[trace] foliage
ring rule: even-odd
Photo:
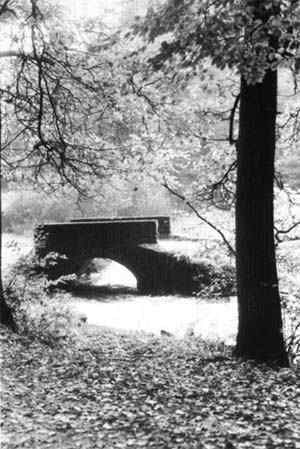
[[[123,139],[123,144],[126,148],[127,161],[132,172],[138,180],[143,172],[165,187],[169,186],[181,193],[198,206],[205,202],[212,203],[223,209],[232,206],[233,195],[234,168],[229,174],[226,185],[220,181],[234,160],[234,152],[228,143],[226,122],[228,119],[233,98],[238,89],[237,81],[230,71],[223,73],[208,62],[200,78],[184,85],[174,85],[169,77],[159,75],[144,79],[145,69],[141,57],[135,56],[128,59],[125,69],[121,64],[120,70],[129,78],[130,85],[119,104],[121,113],[128,122],[129,110],[132,116],[129,135]]]
[[[40,260],[37,261],[37,270],[46,275],[48,279],[53,280],[57,279],[60,275],[67,275],[71,274],[70,269],[72,272],[72,266],[70,265],[70,261],[68,257],[64,254],[59,253],[55,252],[50,252]]]
[[[68,295],[56,292],[56,296],[49,294],[49,287],[47,279],[40,273],[41,268],[33,256],[28,256],[21,259],[16,265],[5,282],[4,291],[4,296],[7,303],[12,309],[19,335],[25,335],[33,340],[38,340],[50,346],[64,344],[71,344],[75,342],[78,337],[79,328],[83,320],[68,308]]]
[[[209,299],[222,298],[235,295],[236,293],[236,282],[235,267],[231,265],[219,264],[215,264],[210,261],[204,261],[200,258],[185,256],[178,254],[177,259],[178,263],[181,264],[186,265],[192,269],[194,274],[192,283],[193,289],[193,295],[203,298]]]
[[[11,191],[4,196],[3,204],[4,208],[2,223],[4,232],[15,232],[19,233],[32,228],[39,223],[48,222],[62,222],[75,217],[90,216],[107,217],[166,214],[172,211],[172,203],[166,191],[152,181],[143,179],[139,183],[127,180],[116,173],[110,180],[102,185],[102,181],[90,186],[89,193],[86,197],[81,197],[69,189],[65,189],[50,195],[44,192],[35,191],[31,189],[20,191]],[[5,198],[10,196],[6,204]]]
[[[295,291],[294,295],[291,294],[282,296],[282,307],[284,320],[284,324],[285,340],[290,361],[291,364],[295,364],[299,363],[300,357],[300,295],[300,287],[296,293]]]
[[[165,68],[167,72],[175,67],[182,69],[187,76],[201,70],[204,58],[210,57],[214,65],[222,69],[227,67],[237,69],[249,83],[261,82],[268,68],[274,70],[283,62],[296,57],[300,39],[299,28],[300,11],[298,2],[292,0],[275,2],[268,0],[259,2],[251,0],[227,1],[196,0],[180,2],[176,0],[170,0],[155,12],[151,11],[143,25],[141,31],[151,42],[159,37],[158,52],[156,47],[152,60],[155,69]]]
[[[3,360],[2,377],[5,389],[2,395],[3,449],[59,447],[63,449],[78,447],[123,449],[132,447],[186,449],[208,449],[212,448],[233,449],[288,449],[297,447],[300,437],[297,424],[299,409],[297,384],[298,374],[289,369],[272,370],[268,367],[232,360],[222,345],[210,345],[196,338],[188,338],[179,342],[167,336],[159,339],[141,334],[124,334],[106,330],[87,332],[77,347],[46,347],[38,342],[12,334],[1,328],[1,339]]]
[[[149,68],[145,62],[151,53],[150,45],[144,56],[135,52],[135,45],[126,39],[122,33],[107,37],[99,20],[78,24],[76,33],[66,33],[59,22],[64,19],[51,15],[43,24],[47,32],[43,33],[39,23],[33,25],[37,42],[50,58],[56,50],[57,67],[39,59],[41,73],[50,84],[57,108],[60,136],[53,127],[55,116],[51,98],[44,95],[43,105],[46,146],[42,143],[37,153],[31,151],[32,147],[30,139],[22,150],[16,140],[17,154],[8,144],[10,136],[5,138],[5,177],[19,181],[23,177],[42,181],[43,185],[51,189],[59,187],[58,178],[62,177],[61,184],[68,183],[98,199],[94,208],[102,209],[105,202],[109,203],[112,196],[116,197],[116,190],[123,203],[122,208],[130,207],[130,198],[138,185],[141,195],[137,197],[142,201],[145,189],[140,190],[140,185],[144,176],[152,177],[158,183],[176,188],[197,206],[206,202],[212,203],[222,208],[229,208],[234,202],[235,153],[229,142],[227,126],[233,101],[239,90],[238,79],[232,70],[215,68],[209,58],[200,63],[200,68],[196,78],[181,82],[176,86],[172,83],[173,73],[167,76],[149,74]],[[162,15],[158,33],[162,32],[165,25],[173,27],[172,36],[176,39],[179,24],[175,24],[177,2],[169,2],[166,19]],[[36,74],[30,65],[34,66],[34,61],[28,60],[22,70],[22,80],[34,88],[37,82]],[[182,20],[184,25],[191,15],[193,27],[205,8],[201,6],[197,14],[197,2],[189,2]],[[132,190],[127,193],[120,182],[116,189],[112,179],[116,173],[133,179]],[[65,97],[67,89],[78,107],[67,109],[68,125],[60,124],[65,108]],[[215,25],[222,27],[225,14],[230,13],[230,21],[233,25],[239,4],[230,12],[228,4]],[[51,73],[57,71],[65,84],[53,85]],[[149,12],[145,27],[149,30],[157,18]],[[49,132],[59,145],[55,147],[46,138]],[[14,154],[20,155],[24,151],[24,160],[14,161]],[[216,1],[216,12],[212,8],[211,14],[218,14],[220,6]],[[107,180],[113,191],[113,196],[107,187]],[[10,98],[11,93],[5,91],[5,98]],[[84,202],[81,197],[81,207],[85,210]],[[78,105],[78,97],[85,100]],[[53,25],[55,32],[47,31]],[[175,69],[180,78],[182,71]],[[22,134],[21,143],[24,147],[24,139]],[[53,173],[57,168],[58,177]],[[27,111],[28,121],[31,114]]]
[[[9,16],[14,34],[11,43],[12,50],[0,54],[10,63],[1,68],[4,73],[5,85],[1,87],[2,111],[2,125],[5,131],[2,135],[2,156],[5,178],[12,182],[29,181],[42,184],[50,190],[55,191],[66,185],[71,186],[83,195],[88,189],[90,176],[101,179],[105,174],[112,175],[111,169],[120,159],[120,154],[111,134],[116,101],[119,91],[117,80],[112,83],[113,73],[106,48],[113,38],[106,36],[98,21],[98,52],[89,51],[91,30],[86,29],[86,24],[77,24],[70,29],[70,24],[61,23],[62,17],[58,14],[50,13],[47,3],[33,0],[27,2],[22,6],[22,2],[5,2],[14,13]]]
[[[196,296],[203,298],[212,299],[216,297],[221,298],[232,296],[236,295],[236,280],[235,267],[228,265],[224,265],[222,266],[211,266],[209,272],[210,283],[209,281],[203,288],[201,276],[199,277],[199,281],[201,288],[196,292]]]
[[[232,69],[224,68],[223,59],[227,57],[229,66],[241,59],[251,64],[251,55],[258,53],[259,68],[264,70],[261,59],[269,58],[274,62],[264,45],[267,33],[279,33],[285,49],[281,59],[290,57],[289,52],[296,53],[297,26],[292,37],[286,32],[299,17],[296,2],[284,2],[278,24],[273,17],[266,24],[253,20],[251,7],[244,8],[246,2],[201,2],[195,1],[178,4],[172,0],[162,7],[159,15],[150,10],[142,31],[152,39],[157,36],[157,46],[148,45],[144,55],[136,54],[136,46],[121,33],[108,36],[99,20],[76,23],[76,34],[58,13],[47,16],[42,3],[40,13],[22,26],[22,33],[33,32],[33,55],[22,59],[22,55],[30,50],[21,47],[21,39],[17,39],[21,56],[15,60],[15,73],[19,74],[18,83],[12,78],[7,89],[3,89],[3,98],[7,103],[3,110],[3,122],[8,125],[8,132],[3,136],[5,176],[9,179],[39,181],[50,188],[59,188],[60,182],[70,184],[84,194],[93,189],[94,179],[110,179],[115,172],[127,174],[138,184],[143,171],[161,183],[167,181],[173,188],[180,187],[188,198],[198,203],[208,200],[221,207],[230,207],[234,197],[234,170],[230,171],[224,182],[223,176],[234,161],[234,150],[230,147],[227,126],[233,101],[239,90],[238,78]],[[148,65],[151,51],[161,57],[163,63],[168,57],[173,62],[165,67],[167,73],[154,75]],[[245,44],[232,34],[240,35],[240,23],[255,28]],[[196,78],[189,76],[189,68],[199,64]],[[22,127],[11,121],[13,106]],[[288,112],[293,112],[289,106],[281,117],[284,124]],[[172,83],[174,72],[181,82],[176,86]],[[216,56],[203,59],[206,50]],[[98,194],[104,188],[99,184],[95,186]],[[269,9],[270,3],[266,1],[262,8]],[[293,119],[287,125],[292,129]]]
[[[63,196],[55,198],[32,191],[26,192],[15,192],[14,197],[6,208],[3,214],[2,220],[3,232],[23,232],[26,230],[31,228],[38,223],[46,221],[55,221],[60,222],[71,217],[76,209],[75,198],[72,202],[72,198],[67,198]]]
[[[287,193],[291,194],[291,200],[294,192],[300,189],[298,184],[299,176],[299,164],[297,154],[299,146],[300,132],[299,112],[300,106],[300,93],[299,89],[300,73],[295,70],[291,67],[290,68],[284,67],[279,72],[279,76],[278,109],[279,113],[277,117],[277,135],[276,150],[277,154],[276,167],[276,185],[280,188],[285,186]]]
[[[300,357],[300,279],[299,275],[300,269],[300,255],[299,246],[294,242],[290,242],[291,247],[283,243],[283,248],[279,247],[278,250],[278,261],[281,297],[283,316],[283,327],[287,349],[291,363],[299,363]]]

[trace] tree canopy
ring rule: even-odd
[[[155,68],[161,68],[166,61],[170,64],[170,60],[184,69],[191,70],[196,68],[202,62],[204,58],[209,57],[216,66],[222,68],[229,67],[237,69],[249,83],[255,83],[262,80],[267,70],[276,68],[281,64],[295,58],[298,54],[300,34],[300,11],[299,3],[294,0],[282,1],[266,0],[262,1],[252,0],[203,0],[190,0],[184,1],[170,0],[154,13],[150,12],[141,31],[153,42],[159,36],[161,41],[158,53],[151,59]],[[270,40],[276,40],[276,45],[270,45]]]

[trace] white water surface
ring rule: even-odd
[[[208,339],[224,341],[228,344],[234,343],[237,327],[237,308],[236,299],[232,298],[226,302],[203,301],[193,297],[169,296],[142,296],[134,293],[126,294],[114,291],[110,294],[100,294],[97,298],[93,293],[93,300],[82,295],[71,300],[70,305],[75,311],[86,317],[87,324],[102,326],[129,331],[142,331],[160,335],[165,331],[178,338],[193,334]],[[121,265],[115,262],[108,262],[101,272],[91,273],[90,280],[95,287],[109,286],[113,288],[117,286],[125,286],[133,289],[136,288],[136,280],[132,273]],[[2,234],[2,252],[3,270],[7,273],[20,256],[30,252],[33,246],[32,237],[27,237],[10,234]]]
[[[71,302],[76,311],[85,316],[89,324],[103,326],[126,331],[144,331],[158,335],[162,335],[167,332],[178,338],[194,335],[210,340],[218,340],[230,344],[234,344],[237,330],[237,303],[235,297],[226,302],[208,302],[191,297],[169,296],[158,296],[118,295],[116,300],[110,299],[100,300],[79,298]]]

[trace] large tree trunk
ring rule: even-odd
[[[236,352],[238,356],[265,362],[275,362],[286,366],[288,362],[282,331],[282,321],[276,264],[273,225],[273,194],[275,143],[275,128],[277,105],[277,71],[268,71],[263,81],[254,85],[248,85],[243,78],[241,82],[240,113],[240,123],[238,151],[236,219],[237,282],[238,293],[239,323]]]

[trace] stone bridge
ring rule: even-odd
[[[179,257],[173,252],[164,248],[160,243],[163,239],[171,240],[175,237],[170,236],[170,217],[158,216],[156,217],[140,217],[108,219],[93,218],[75,219],[65,223],[48,223],[37,226],[35,230],[35,251],[38,258],[42,259],[49,253],[54,252],[66,256],[58,263],[49,268],[47,272],[48,276],[53,279],[66,274],[83,272],[93,258],[108,258],[120,263],[130,270],[136,277],[139,291],[147,293],[190,293],[194,291],[199,283],[197,279],[199,275],[205,280],[205,274],[208,269],[203,263],[193,263],[183,256]]]

